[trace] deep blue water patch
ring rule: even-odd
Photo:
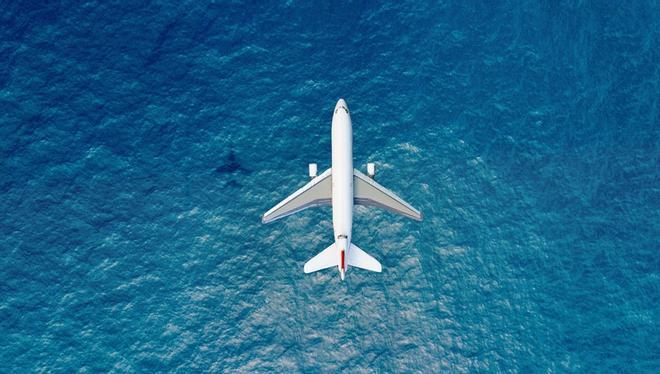
[[[185,370],[296,371],[372,369],[386,371],[660,371],[660,244],[659,6],[653,1],[612,2],[522,1],[440,4],[414,2],[325,4],[289,1],[279,3],[185,2],[2,2],[0,9],[0,372],[98,370],[136,371]],[[261,225],[260,215],[306,181],[307,162],[329,167],[331,110],[339,97],[346,98],[354,121],[355,167],[376,161],[379,181],[424,211],[422,224],[380,211],[357,207],[353,240],[384,263],[381,275],[352,269],[343,283],[333,270],[304,276],[303,263],[332,242],[330,209],[309,210],[270,225]]]

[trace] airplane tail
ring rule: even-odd
[[[304,273],[310,273],[314,272],[334,266],[337,266],[339,263],[339,254],[336,249],[335,243],[333,243],[324,250],[308,261],[304,266]]]
[[[311,273],[331,267],[338,266],[341,259],[340,253],[336,250],[336,245],[333,243],[324,250],[308,261],[304,266],[304,273]],[[352,243],[347,256],[347,265],[375,272],[382,272],[382,265],[374,258]]]
[[[347,264],[351,266],[375,272],[381,272],[382,268],[381,264],[374,258],[352,243],[350,249],[348,253],[348,259]]]

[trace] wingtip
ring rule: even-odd
[[[422,221],[424,217],[422,213],[420,211],[418,216],[413,214],[409,214],[406,216],[413,220],[418,221]]]

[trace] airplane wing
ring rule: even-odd
[[[420,221],[422,220],[422,213],[388,190],[373,180],[373,179],[354,169],[354,204],[359,205],[378,207]]]
[[[268,223],[287,216],[310,207],[326,205],[330,205],[332,200],[332,187],[331,168],[311,180],[311,181],[265,213],[262,218],[262,223]]]

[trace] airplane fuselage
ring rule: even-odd
[[[350,249],[352,230],[353,209],[354,201],[353,176],[352,123],[346,102],[342,98],[336,105],[332,120],[331,140],[332,144],[332,204],[333,226],[335,243],[340,259],[338,263],[341,279],[344,279],[347,263],[348,250]]]

